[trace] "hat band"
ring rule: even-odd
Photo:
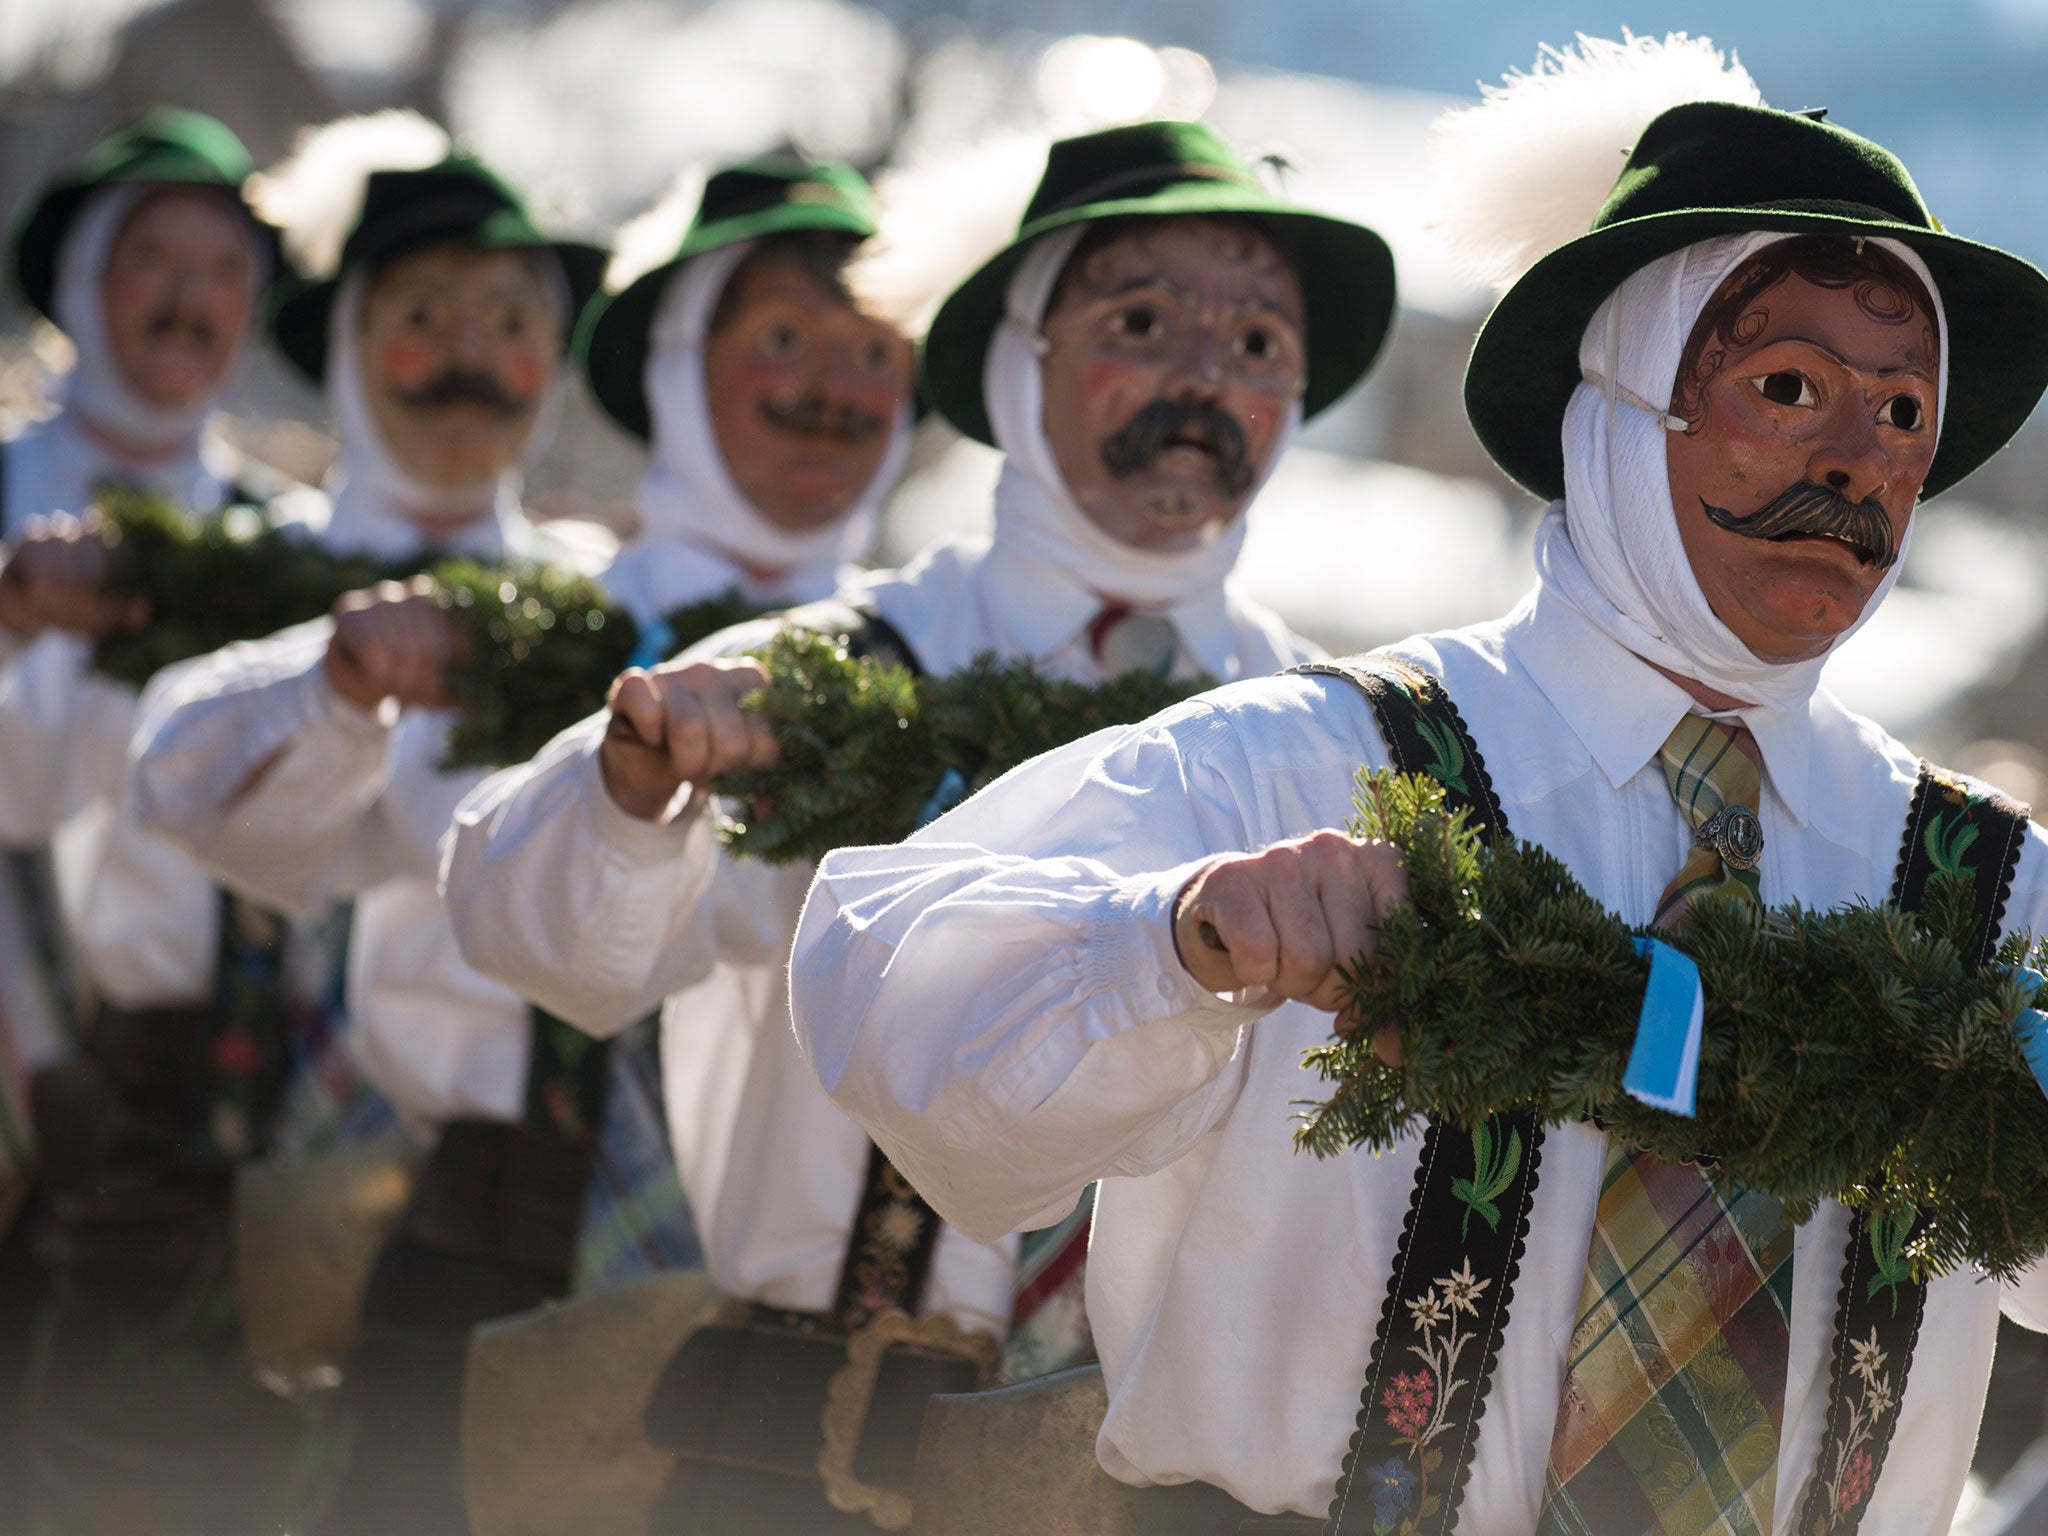
[[[1027,224],[1075,208],[1109,200],[1118,194],[1142,186],[1160,190],[1178,181],[1201,180],[1230,183],[1255,192],[1265,190],[1251,173],[1224,166],[1199,162],[1182,162],[1144,166],[1118,173],[1093,183],[1027,218]]]
[[[1819,199],[1786,199],[1740,205],[1724,211],[1762,214],[1784,212],[1820,215],[1874,222],[1923,233],[1936,233],[1933,226],[1912,221],[1877,206],[1855,201]],[[1605,230],[1628,224],[1652,215],[1638,214],[1624,216],[1604,222],[1596,228]],[[1682,209],[1664,210],[1669,213],[1687,213],[1708,210]]]

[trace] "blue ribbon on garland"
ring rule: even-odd
[[[2048,1013],[2038,1008],[2030,1007],[2023,1010],[2015,1021],[2015,1028],[2023,1053],[2039,1084],[2048,1092]],[[2009,969],[2027,999],[2033,1000],[2048,982],[2041,972],[2025,966],[2014,966]]]
[[[1695,1114],[1697,1077],[1703,1026],[1704,998],[1698,967],[1692,959],[1657,938],[1639,937],[1633,941],[1637,952],[1650,960],[1649,976],[1623,1084],[1625,1091],[1644,1104],[1688,1117]]]

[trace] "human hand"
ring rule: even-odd
[[[342,596],[332,609],[335,622],[324,661],[327,678],[337,692],[362,709],[374,709],[389,697],[404,707],[446,708],[454,703],[445,679],[445,669],[462,654],[462,637],[453,616],[436,601],[432,579],[421,575],[407,582],[388,581]]]
[[[0,554],[0,625],[26,639],[50,628],[96,638],[140,628],[150,616],[146,600],[105,591],[110,552],[99,518],[57,514],[29,517],[20,536]]]
[[[779,760],[779,748],[768,720],[739,706],[739,700],[767,684],[767,673],[756,660],[740,658],[663,664],[650,669],[631,669],[614,681],[609,701],[611,720],[600,750],[600,770],[608,793],[620,807],[639,819],[656,820],[685,784],[701,789],[726,772],[772,765]]]
[[[1174,938],[1181,962],[1199,984],[1219,994],[1260,986],[1323,1011],[1338,1013],[1343,1007],[1343,981],[1338,968],[1375,952],[1383,917],[1407,897],[1408,879],[1393,845],[1325,831],[1271,845],[1259,852],[1224,856],[1203,867],[1184,887],[1174,907]],[[1391,1026],[1374,1035],[1374,1050],[1391,1063],[1398,1063],[1398,1034]],[[1337,1029],[1346,1033],[1356,1022],[1339,1016]]]

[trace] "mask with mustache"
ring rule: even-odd
[[[1831,537],[1856,546],[1865,563],[1880,571],[1887,570],[1898,560],[1898,547],[1889,515],[1876,498],[1855,502],[1830,486],[1803,480],[1787,488],[1758,511],[1747,516],[1736,515],[1701,498],[1701,506],[1708,519],[1718,527],[1747,538],[1774,540],[1803,535]]]
[[[434,410],[457,404],[474,405],[504,419],[515,419],[528,411],[530,400],[514,396],[489,374],[465,369],[449,369],[415,390],[393,390],[396,397],[407,409]]]
[[[1216,481],[1225,494],[1239,497],[1251,488],[1256,474],[1249,461],[1244,431],[1232,414],[1212,401],[1184,398],[1159,398],[1142,407],[1122,429],[1105,441],[1101,448],[1102,463],[1112,475],[1123,479],[1145,471],[1177,439],[1193,440],[1213,453]]]
[[[869,441],[885,430],[887,425],[882,419],[849,403],[830,408],[821,397],[813,395],[784,406],[772,400],[762,400],[759,409],[763,420],[776,429],[799,437],[836,442],[851,446]]]

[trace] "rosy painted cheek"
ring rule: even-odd
[[[499,380],[509,393],[521,398],[534,394],[541,386],[544,376],[544,364],[539,356],[529,351],[522,351],[503,358],[497,369]]]
[[[435,349],[411,337],[397,337],[384,342],[378,350],[378,363],[385,376],[400,389],[414,390],[429,382],[438,369],[439,357]]]

